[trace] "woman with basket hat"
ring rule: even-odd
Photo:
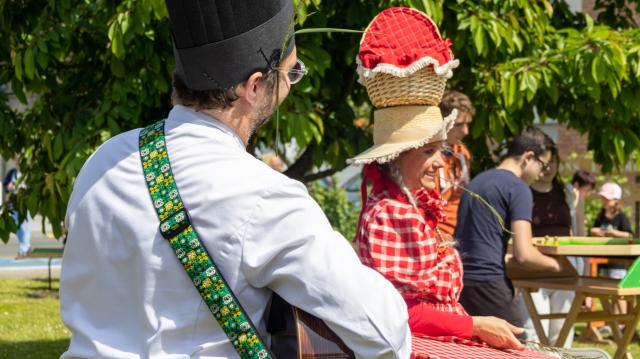
[[[364,264],[378,271],[396,287],[407,303],[409,312],[409,324],[413,335],[470,339],[475,336],[492,346],[500,348],[523,349],[522,345],[515,336],[523,331],[496,317],[470,317],[457,301],[462,287],[462,268],[459,255],[452,239],[441,234],[437,227],[438,222],[445,220],[443,210],[445,203],[436,189],[437,170],[443,166],[440,150],[456,116],[455,112],[444,120],[438,107],[446,84],[446,79],[457,65],[449,48],[451,43],[442,39],[435,24],[425,14],[412,9],[399,7],[382,11],[370,24],[362,40],[357,62],[360,82],[365,85],[373,105],[377,108],[374,114],[374,146],[348,161],[364,165],[362,187],[363,205],[356,234],[359,256]],[[367,186],[370,182],[371,190],[367,196]]]

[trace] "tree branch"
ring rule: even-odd
[[[325,177],[330,176],[338,172],[338,170],[334,168],[333,168],[326,170],[304,176],[303,181],[305,183],[311,182]]]
[[[303,153],[284,173],[286,175],[291,178],[304,182],[305,174],[313,167],[313,163],[312,158],[313,149],[317,146],[315,142],[311,142],[307,147]]]

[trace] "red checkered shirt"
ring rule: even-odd
[[[438,309],[465,315],[466,313],[458,301],[462,285],[462,267],[458,252],[453,248],[442,244],[434,230],[436,224],[430,216],[426,216],[424,207],[428,207],[429,197],[438,193],[421,191],[417,196],[418,208],[414,207],[403,194],[391,193],[387,187],[379,192],[375,192],[368,198],[361,214],[356,239],[358,246],[358,253],[363,263],[379,272],[391,281],[405,299],[431,303]]]

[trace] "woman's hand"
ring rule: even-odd
[[[524,349],[524,346],[515,336],[523,333],[525,329],[516,327],[505,321],[499,318],[487,316],[473,316],[473,335],[495,348],[502,349],[515,349],[520,350]]]

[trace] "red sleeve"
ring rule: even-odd
[[[417,305],[409,307],[409,323],[410,329],[413,335],[421,335],[434,337],[445,336],[453,336],[465,339],[471,339],[473,334],[473,320],[471,316],[460,315],[455,313],[444,312],[427,306]]]

